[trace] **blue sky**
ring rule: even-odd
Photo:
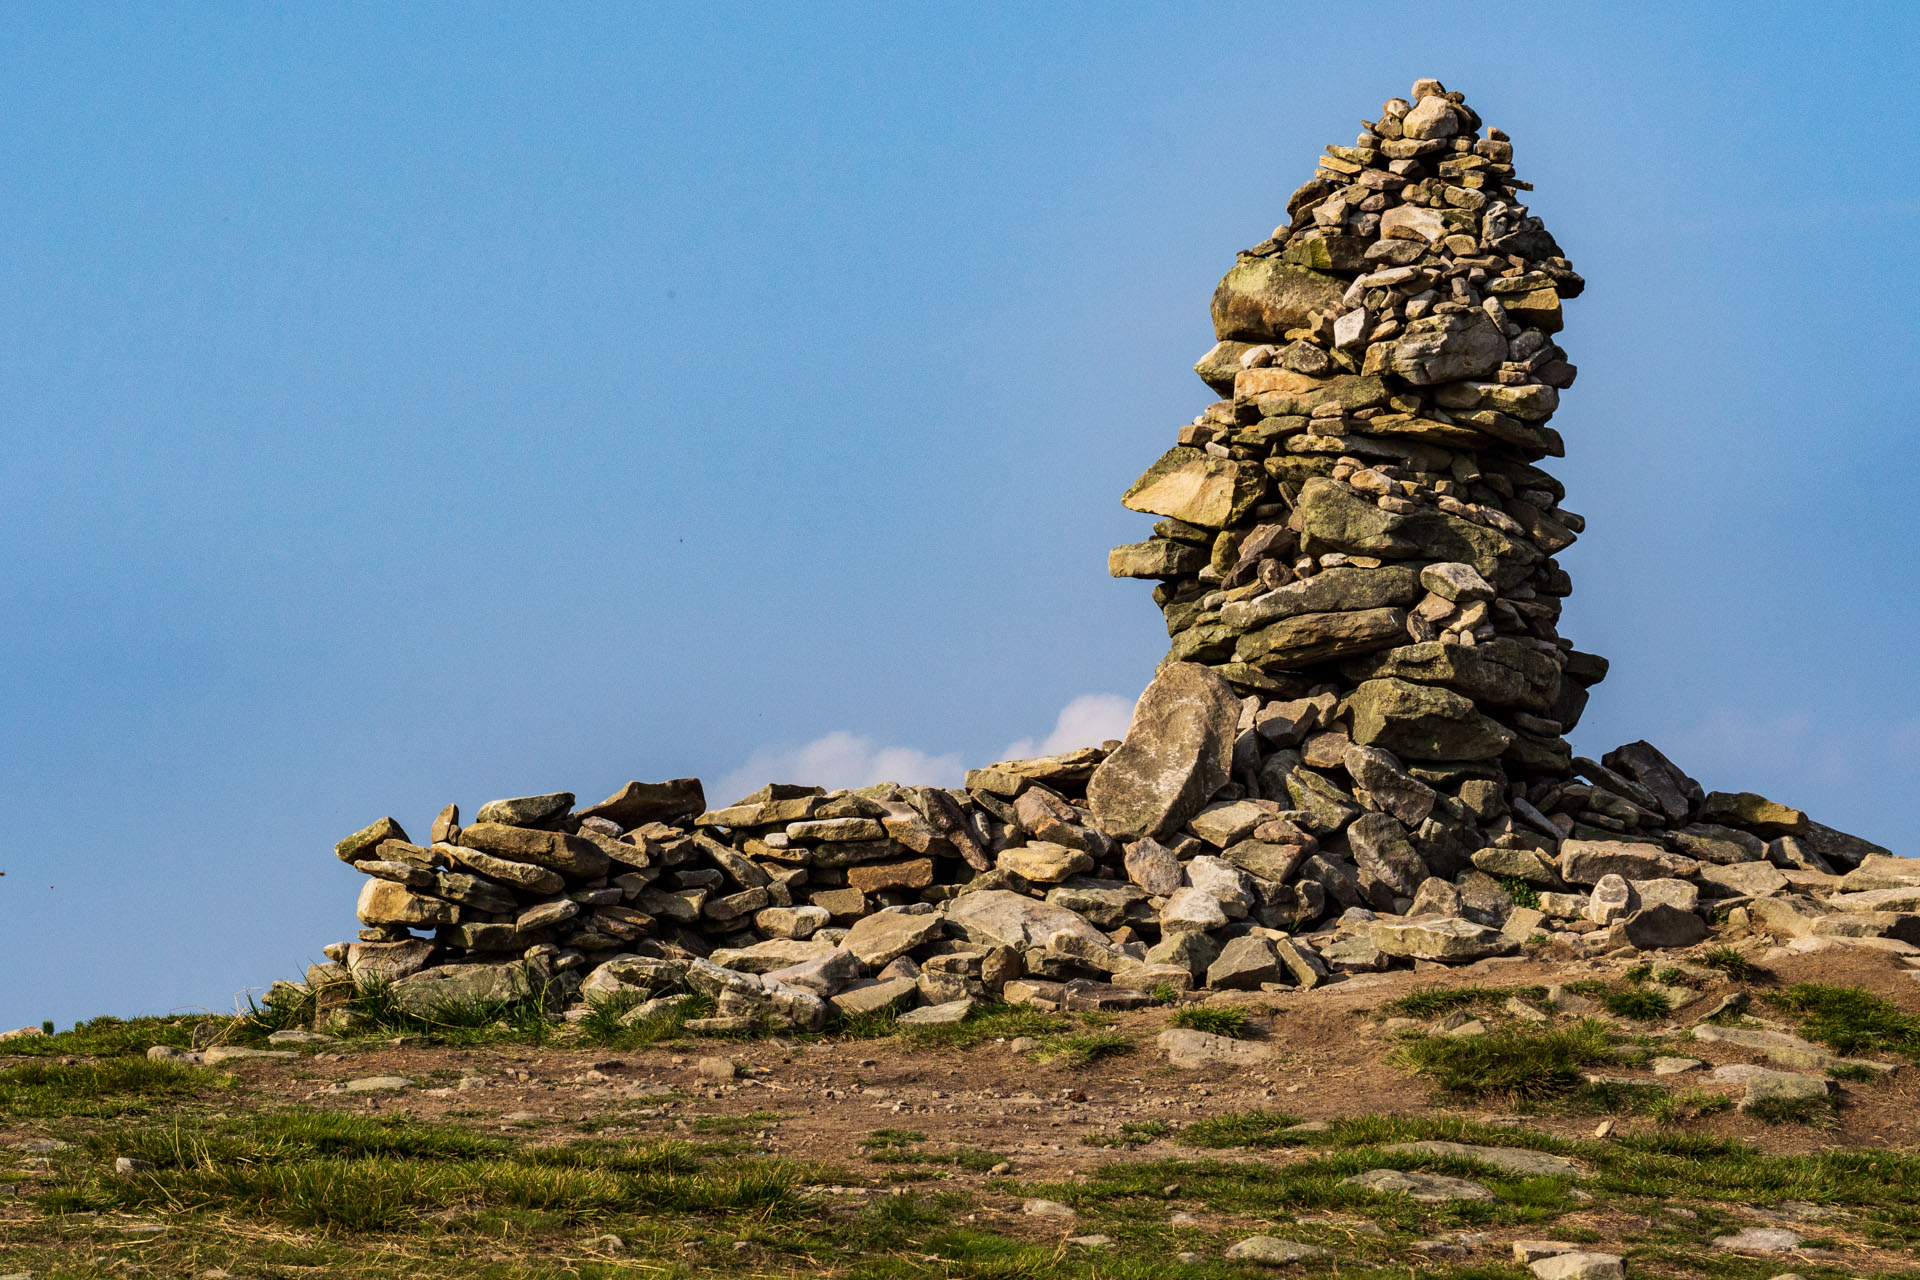
[[[1348,25],[1318,5],[701,6],[0,6],[0,219],[0,798],[0,1025],[230,1004],[350,934],[357,877],[331,857],[332,840],[384,813],[421,828],[442,804],[563,788],[597,799],[628,778],[938,773],[1113,722],[1166,648],[1145,584],[1105,578],[1105,549],[1144,532],[1117,496],[1211,395],[1188,369],[1211,342],[1206,301],[1236,250],[1264,238],[1317,154],[1423,75],[1437,75],[1511,135],[1541,212],[1589,283],[1562,340],[1583,373],[1558,414],[1570,507],[1588,516],[1563,632],[1615,663],[1574,740],[1588,754],[1646,736],[1716,788],[1754,788],[1904,851],[1920,765],[1912,483],[1916,471],[1914,74],[1920,26],[1910,6],[1604,5],[1514,20],[1511,6],[1378,6]]]

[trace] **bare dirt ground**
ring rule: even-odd
[[[1405,1028],[1386,1020],[1383,1005],[1427,988],[1544,986],[1620,976],[1637,956],[1580,960],[1498,960],[1443,970],[1359,976],[1319,989],[1224,994],[1206,1002],[1247,1011],[1250,1035],[1276,1052],[1257,1067],[1174,1070],[1154,1041],[1173,1015],[1166,1007],[1095,1017],[1099,1032],[1128,1042],[1090,1062],[1040,1061],[1034,1046],[1003,1037],[964,1045],[915,1044],[901,1037],[734,1040],[686,1039],[626,1051],[565,1042],[473,1048],[358,1042],[283,1060],[242,1059],[221,1064],[238,1086],[213,1101],[215,1121],[295,1109],[455,1126],[532,1147],[727,1137],[750,1159],[789,1159],[845,1170],[850,1185],[828,1189],[871,1205],[873,1196],[928,1193],[948,1197],[956,1223],[1051,1252],[1059,1269],[929,1271],[930,1275],[1132,1275],[1133,1270],[1075,1270],[1066,1244],[1089,1220],[1035,1215],[1031,1198],[1114,1181],[1116,1167],[1200,1160],[1277,1169],[1327,1156],[1309,1142],[1192,1150],[1180,1138],[1195,1123],[1268,1111],[1326,1123],[1359,1116],[1450,1117],[1590,1143],[1669,1131],[1740,1141],[1772,1157],[1834,1152],[1920,1153],[1920,1070],[1909,1065],[1880,1080],[1837,1082],[1839,1108],[1823,1122],[1766,1124],[1731,1107],[1666,1123],[1650,1114],[1603,1115],[1547,1106],[1516,1111],[1510,1099],[1452,1105],[1392,1057]],[[1630,1253],[1658,1226],[1647,1203],[1580,1195],[1548,1223],[1510,1221],[1415,1257],[1422,1263],[1457,1254],[1505,1263],[1513,1240],[1565,1233]],[[1920,980],[1898,956],[1837,948],[1815,954],[1769,953],[1754,992],[1806,982],[1861,988],[1920,1013]],[[1913,1253],[1881,1235],[1825,1228],[1842,1252],[1819,1248],[1717,1273],[1756,1280],[1791,1270],[1809,1276],[1915,1274]],[[1621,1034],[1708,1063],[1765,1063],[1758,1052],[1691,1040],[1691,1025],[1742,984],[1724,980],[1699,987],[1688,1002],[1650,1023],[1618,1023]],[[1167,1220],[1222,1243],[1273,1227],[1240,1207],[1199,1198]],[[0,1197],[0,1237],[53,1239],[53,1217],[35,1214],[26,1197]],[[0,1148],[22,1149],[72,1126],[0,1112]],[[860,1274],[787,1260],[779,1270],[700,1264],[630,1274]],[[1350,1212],[1297,1216],[1325,1241],[1371,1227]],[[1714,1084],[1703,1069],[1662,1083],[1738,1096],[1738,1087]],[[113,1267],[13,1271],[12,1275],[171,1274]],[[1735,1211],[1759,1225],[1781,1221],[1780,1208],[1757,1203]],[[1647,1264],[1652,1274],[1708,1274],[1685,1266]],[[1768,1022],[1777,1017],[1759,1000],[1751,1011]],[[309,1267],[270,1274],[333,1274]]]

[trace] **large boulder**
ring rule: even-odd
[[[1505,751],[1515,738],[1515,733],[1479,712],[1470,699],[1446,689],[1412,683],[1394,677],[1364,680],[1346,699],[1352,714],[1354,742],[1380,748],[1405,759],[1456,761],[1493,759]]]
[[[1498,955],[1509,954],[1518,949],[1518,943],[1495,930],[1462,918],[1449,918],[1375,922],[1369,926],[1369,937],[1375,948],[1387,955],[1446,963],[1466,963]]]
[[[1220,282],[1212,299],[1212,315],[1217,339],[1259,343],[1282,342],[1287,331],[1305,326],[1312,312],[1337,305],[1347,287],[1344,281],[1273,258],[1246,257],[1239,260]]]
[[[1305,480],[1296,503],[1302,550],[1311,557],[1331,552],[1395,559],[1425,558],[1467,564],[1496,588],[1516,585],[1544,555],[1525,540],[1517,541],[1498,530],[1432,509],[1405,514],[1390,513],[1363,499],[1346,485],[1321,475]]]
[[[1630,881],[1670,878],[1690,878],[1699,866],[1693,859],[1668,852],[1659,845],[1627,841],[1568,839],[1562,843],[1558,861],[1558,872],[1568,883],[1594,885],[1607,875],[1616,875]]]
[[[1503,636],[1468,647],[1434,641],[1399,646],[1368,657],[1353,659],[1343,667],[1343,673],[1356,680],[1389,677],[1447,687],[1485,706],[1522,708],[1543,713],[1553,706],[1562,682],[1561,669],[1550,657],[1513,638]]]
[[[1229,779],[1241,703],[1220,675],[1197,664],[1169,663],[1156,676],[1140,698],[1123,744],[1094,771],[1086,791],[1096,827],[1121,841],[1166,837],[1198,812]]]
[[[453,964],[424,969],[395,983],[392,989],[394,1001],[409,1012],[426,1017],[449,1007],[508,1003],[539,994],[557,995],[543,970],[524,961],[504,964]]]

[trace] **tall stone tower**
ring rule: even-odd
[[[1419,824],[1429,861],[1456,862],[1483,834],[1465,829],[1519,801],[1526,811],[1570,779],[1574,758],[1565,740],[1607,664],[1558,635],[1557,623],[1571,580],[1554,559],[1583,529],[1560,482],[1537,464],[1564,451],[1548,421],[1577,372],[1557,343],[1564,301],[1579,296],[1584,282],[1525,203],[1510,141],[1436,80],[1423,80],[1366,124],[1353,146],[1329,146],[1270,238],[1240,254],[1211,301],[1217,343],[1195,370],[1218,395],[1123,497],[1129,509],[1161,516],[1148,540],[1112,551],[1113,575],[1153,579],[1171,640],[1169,659],[1212,667],[1239,693],[1259,699],[1264,748],[1282,748],[1239,782],[1245,792],[1311,812],[1326,788],[1310,766],[1346,767],[1296,750],[1327,730],[1392,760],[1442,799]],[[1634,824],[1618,814],[1578,808],[1539,833],[1616,835]]]

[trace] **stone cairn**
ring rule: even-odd
[[[1541,462],[1564,451],[1548,420],[1576,372],[1553,338],[1584,283],[1522,200],[1510,141],[1434,80],[1421,80],[1346,147],[1329,146],[1273,236],[1240,256],[1212,298],[1217,344],[1195,368],[1220,398],[1125,495],[1125,506],[1162,517],[1149,540],[1112,552],[1113,575],[1156,580],[1172,650],[1139,702],[1125,741],[970,771],[961,790],[886,784],[848,792],[776,784],[712,810],[697,779],[632,784],[584,809],[567,793],[490,802],[466,825],[449,805],[422,845],[388,817],[343,840],[336,853],[368,878],[357,907],[364,931],[307,973],[321,1030],[347,1022],[354,983],[383,978],[408,1008],[541,995],[557,1007],[617,999],[641,1019],[705,996],[716,1010],[695,1029],[821,1028],[840,1018],[893,1010],[910,1022],[954,1021],[985,1000],[1074,1009],[1132,1007],[1198,990],[1315,985],[1396,965],[1468,962],[1541,944],[1574,952],[1694,945],[1719,925],[1830,944],[1920,944],[1920,865],[1752,793],[1709,793],[1646,742],[1591,761],[1565,743],[1606,663],[1556,633],[1570,578],[1553,559],[1583,528]]]

